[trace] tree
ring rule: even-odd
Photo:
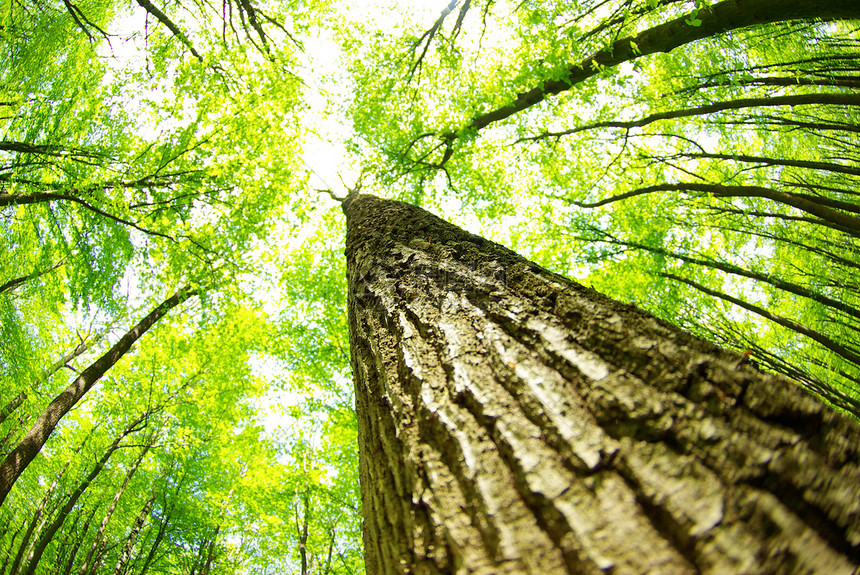
[[[410,204],[359,195],[345,201],[352,365],[355,378],[366,560],[369,573],[563,573],[567,572],[666,573],[851,572],[860,562],[860,508],[852,488],[860,479],[860,426],[801,393],[787,381],[758,371],[731,354],[642,312],[543,269],[503,247],[466,232]]]
[[[133,344],[169,311],[198,293],[187,287],[179,290],[158,306],[132,328],[103,355],[89,367],[51,402],[16,448],[11,451],[0,465],[0,505],[4,501],[20,475],[37,455],[59,422],[104,375],[111,368],[126,354]]]
[[[113,571],[157,575],[181,572],[350,574],[362,571],[356,438],[361,431],[371,574],[396,558],[432,569],[494,564],[507,553],[540,555],[532,566],[635,569],[664,560],[661,568],[743,569],[768,560],[772,569],[840,568],[857,562],[854,504],[837,497],[856,467],[854,427],[774,381],[753,374],[751,363],[788,376],[835,407],[860,416],[860,247],[858,243],[860,10],[854,0],[447,0],[440,16],[418,2],[351,3],[328,0],[136,0],[17,0],[0,12],[0,275],[0,431],[4,456],[37,424],[15,452],[26,465],[0,467],[17,478],[0,506],[0,550],[8,565],[39,575]],[[481,262],[432,250],[444,243],[414,234],[407,247],[436,258],[396,272],[403,292],[362,314],[368,323],[351,344],[372,351],[410,325],[421,353],[363,357],[356,370],[384,374],[390,360],[415,377],[442,371],[453,383],[419,395],[390,393],[392,413],[372,411],[374,397],[359,395],[359,426],[350,379],[343,219],[328,197],[307,189],[309,178],[349,180],[353,168],[366,191],[432,207],[534,261],[744,355],[725,353],[524,263],[501,264],[492,249]],[[164,299],[166,286],[184,286],[201,294],[163,317],[95,382],[90,369],[123,334],[111,326],[130,325]],[[646,553],[618,553],[619,530],[654,542]],[[516,494],[462,465],[476,462],[513,479]],[[138,436],[111,446],[127,424],[156,407]],[[421,299],[440,292],[455,315],[429,314]],[[376,421],[385,451],[404,449],[404,458],[371,458]],[[426,478],[405,515],[392,514],[404,493]],[[534,546],[525,550],[511,533],[531,520]],[[594,311],[571,333],[572,300]],[[387,254],[359,275],[371,292]],[[338,39],[345,57],[335,70],[323,54]],[[339,164],[317,144],[327,139],[349,159]],[[443,534],[437,517],[475,522]],[[388,517],[401,530],[380,538],[375,526]],[[51,403],[73,385],[75,405]],[[476,440],[451,432],[451,416]],[[533,312],[559,332],[548,337]],[[418,390],[420,381],[385,380]],[[471,378],[483,368],[498,378]]]
[[[381,182],[398,190],[395,198],[454,207],[482,219],[486,231],[554,271],[576,277],[613,297],[636,303],[670,321],[737,351],[749,351],[763,367],[788,375],[832,404],[857,415],[860,384],[856,330],[858,248],[857,83],[860,72],[856,34],[857,4],[843,2],[799,3],[792,0],[705,2],[454,2],[422,35],[409,29],[381,34],[353,68],[360,90],[350,111],[358,133],[354,142],[379,168]]]

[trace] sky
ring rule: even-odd
[[[318,34],[308,40],[303,60],[305,68],[299,72],[309,87],[307,99],[311,107],[305,121],[313,133],[308,139],[303,157],[306,165],[313,172],[312,185],[319,188],[330,189],[340,196],[344,195],[348,186],[352,187],[359,177],[360,167],[355,159],[350,159],[343,142],[353,134],[345,118],[330,112],[344,106],[351,95],[351,87],[345,73],[345,68],[353,54],[343,53],[330,30],[320,29]],[[445,0],[397,0],[392,2],[369,1],[361,2],[341,2],[336,8],[347,20],[362,22],[373,29],[388,31],[401,27],[404,22],[413,21],[420,23],[423,30],[429,28],[449,3]]]

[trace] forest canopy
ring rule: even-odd
[[[0,573],[363,573],[354,401],[351,381],[343,255],[345,226],[337,199],[356,189],[421,205],[546,267],[741,354],[853,417],[860,416],[860,139],[860,10],[853,0],[596,0],[556,1],[458,0],[390,5],[294,0],[244,0],[116,3],[106,0],[9,0],[0,12],[0,223],[7,248],[0,253],[0,478]]]

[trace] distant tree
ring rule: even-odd
[[[135,342],[169,311],[189,298],[197,294],[195,290],[183,288],[164,301],[133,327],[103,355],[80,374],[70,385],[54,398],[20,442],[6,457],[0,465],[0,506],[6,498],[19,476],[38,454],[63,416],[70,411],[101,378],[111,368],[124,356]]]

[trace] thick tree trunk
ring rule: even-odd
[[[789,381],[760,373],[730,353],[530,263],[505,248],[464,231],[410,205],[361,195],[346,200],[351,355],[356,388],[367,573],[430,573],[849,573],[860,563],[859,426],[827,408]]]

